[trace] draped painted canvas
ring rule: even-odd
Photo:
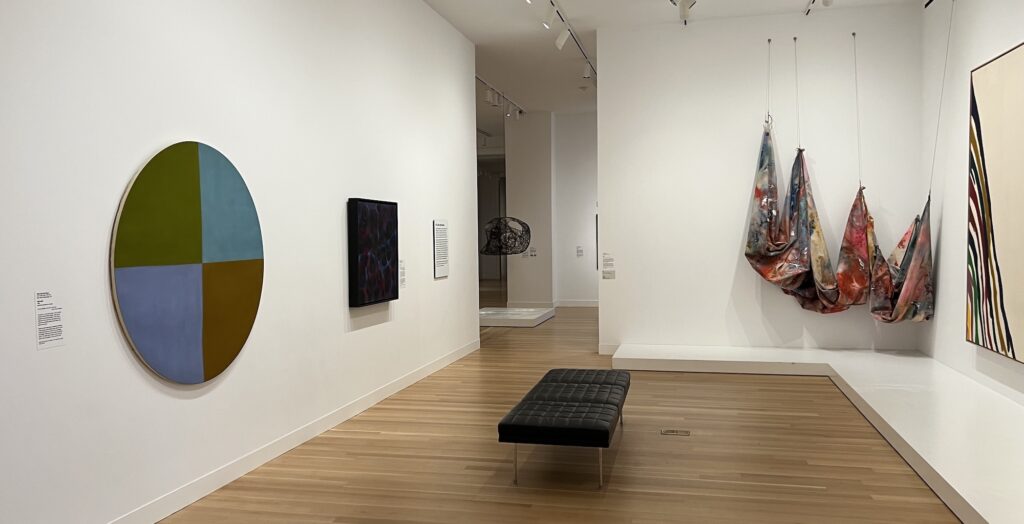
[[[846,310],[850,306],[841,300],[838,281],[830,258],[811,190],[809,174],[804,149],[799,149],[793,164],[788,192],[784,203],[780,205],[773,136],[770,124],[765,124],[748,216],[748,231],[745,255],[754,270],[767,281],[781,288],[783,292],[794,297],[804,309],[824,313],[833,313]]]

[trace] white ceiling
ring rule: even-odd
[[[478,74],[528,111],[577,112],[596,110],[596,88],[592,82],[583,78],[584,59],[571,40],[559,52],[553,43],[563,27],[558,23],[548,31],[541,24],[549,5],[547,0],[468,0],[424,0],[476,45],[476,66]],[[598,70],[600,65],[596,55],[596,28],[679,23],[678,10],[667,0],[556,0]],[[802,12],[809,0],[699,0],[691,15],[692,23],[718,18]],[[496,136],[503,135],[502,113],[480,101],[478,105],[478,127]],[[834,0],[834,6],[829,9],[921,1],[917,0]],[[478,85],[478,98],[482,98],[482,88]]]

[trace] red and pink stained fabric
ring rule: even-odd
[[[882,322],[918,321],[931,319],[934,299],[931,277],[931,244],[929,222],[930,200],[922,217],[918,217],[887,262],[878,249],[873,220],[866,203],[863,188],[859,190],[852,206],[845,230],[837,268],[834,273],[812,194],[804,151],[799,150],[793,167],[788,195],[784,208],[780,210],[773,142],[770,126],[765,125],[748,222],[748,236],[745,254],[752,267],[766,280],[780,287],[785,293],[795,297],[803,308],[821,313],[835,313],[869,302],[872,315]]]
[[[885,260],[879,251],[874,252],[870,296],[870,308],[872,316],[877,320],[887,323],[897,323],[907,320],[917,322],[931,320],[934,310],[934,290],[932,278],[932,256],[930,222],[930,195],[923,212],[908,229],[889,258]]]
[[[848,306],[867,304],[871,283],[872,259],[877,247],[873,219],[868,210],[864,194],[864,188],[861,187],[856,196],[849,215],[841,247],[837,271],[837,279],[840,290],[839,304]]]
[[[745,253],[750,264],[763,278],[779,287],[786,293],[795,297],[804,309],[826,313],[838,312],[849,308],[840,303],[840,290],[830,259],[811,191],[808,170],[803,150],[799,149],[792,170],[789,190],[784,208],[780,210],[773,139],[770,125],[765,125],[752,200],[748,217],[748,236]]]

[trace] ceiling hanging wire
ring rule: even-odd
[[[952,26],[956,7],[956,0],[951,0],[951,7],[947,27],[947,34],[944,63],[937,114],[937,118],[929,183],[929,198],[931,194],[933,185],[941,125],[943,103],[949,60],[949,53],[952,30]]]
[[[772,124],[771,105],[772,70],[772,56],[771,52],[772,40],[770,37],[767,41],[767,70],[766,103],[766,112],[765,123],[770,126]]]
[[[859,187],[863,190],[862,171],[863,156],[862,151],[862,130],[859,85],[859,71],[858,60],[857,37],[857,32],[852,32],[853,46],[853,54],[855,93],[856,121],[857,127],[857,155],[858,183]]]
[[[794,36],[794,76],[795,84],[796,106],[796,123],[798,139],[798,149],[802,151],[801,115],[800,117],[800,91],[799,76],[798,59],[797,46],[798,38]]]

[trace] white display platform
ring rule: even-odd
[[[953,511],[965,522],[1021,522],[1024,500],[1024,407],[931,358],[919,352],[897,351],[661,346],[623,344],[614,354],[613,367],[617,369],[664,371],[828,375]]]
[[[555,308],[481,308],[479,313],[480,323],[481,327],[519,327],[532,328],[554,317],[555,313]]]

